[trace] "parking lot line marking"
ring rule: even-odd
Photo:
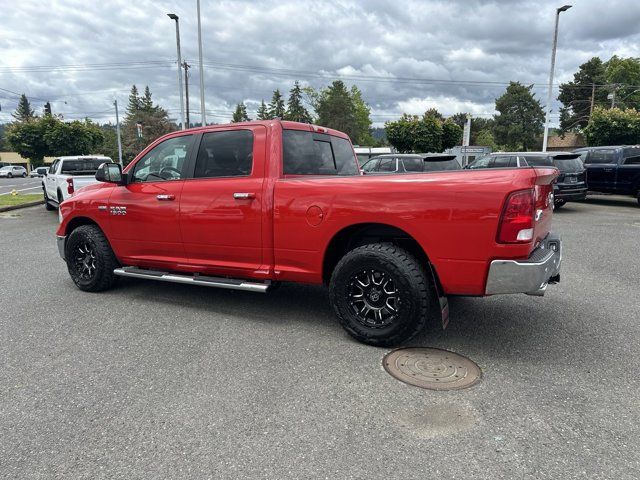
[[[40,189],[41,187],[39,186],[34,187],[28,188],[16,190],[16,192],[20,192],[30,190],[36,189]],[[6,192],[4,193],[0,193],[0,195],[8,195],[12,193],[10,192]]]

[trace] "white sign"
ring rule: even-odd
[[[469,146],[470,142],[471,117],[472,116],[467,116],[467,120],[464,126],[463,133],[463,141],[462,146]]]

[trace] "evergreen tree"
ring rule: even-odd
[[[371,134],[371,127],[372,123],[370,117],[370,108],[362,98],[362,93],[357,86],[353,85],[350,90],[350,94],[354,110],[355,118],[355,128],[354,137],[352,137],[353,144],[366,145],[372,145],[374,140]]]
[[[599,57],[594,57],[581,65],[574,75],[573,81],[561,84],[558,99],[563,105],[560,109],[560,127],[563,132],[584,128],[589,120],[591,109],[591,98],[594,93],[594,106],[608,106],[607,94],[611,92],[603,88],[593,87],[593,85],[600,85],[607,83],[605,77],[605,65]]]
[[[283,119],[286,113],[284,100],[281,93],[277,88],[273,93],[272,99],[268,107],[268,114],[270,118],[278,118]]]
[[[241,102],[236,105],[236,108],[232,118],[232,122],[234,123],[241,122],[246,122],[251,120],[248,116],[246,107],[244,103],[245,102]]]
[[[169,121],[168,114],[164,108],[153,104],[152,95],[148,86],[145,88],[144,97],[140,97],[137,89],[134,84],[129,97],[129,103],[127,107],[125,118],[122,124],[122,136],[123,158],[125,164],[129,162],[145,147],[154,140],[159,137],[176,129],[176,126]],[[142,127],[142,138],[138,138],[137,129],[139,123]]]
[[[287,109],[284,119],[304,123],[312,123],[311,116],[302,103],[302,90],[298,81],[295,81],[293,88],[290,91],[290,95],[288,100]]]
[[[150,90],[148,86],[145,86],[144,96],[140,100],[140,110],[144,112],[152,113],[154,111],[154,107]]]
[[[128,104],[126,110],[126,115],[128,116],[135,115],[139,112],[140,108],[140,104],[141,104],[137,87],[133,84],[129,97]]]
[[[350,94],[345,85],[341,80],[336,80],[327,88],[318,95],[316,111],[318,116],[318,124],[344,132],[355,141],[357,139],[358,129],[356,118],[356,110]]]
[[[504,94],[496,99],[496,111],[500,112],[495,117],[494,135],[498,143],[514,150],[528,150],[538,146],[539,142],[539,137],[543,130],[544,113],[539,101],[535,97],[532,91],[533,85],[526,86],[516,82],[510,82]]]
[[[17,109],[12,115],[16,120],[20,122],[24,121],[28,121],[35,118],[35,113],[30,104],[25,94],[22,94],[20,97]]]
[[[266,104],[265,104],[264,100],[262,100],[257,112],[257,119],[260,120],[266,120],[270,119]]]

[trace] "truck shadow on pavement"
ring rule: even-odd
[[[556,313],[566,307],[562,298],[543,298],[512,295],[488,298],[474,298],[454,297],[450,299],[451,318],[446,331],[434,324],[408,342],[407,346],[426,346],[446,349],[467,355],[516,361],[545,357],[545,362],[555,358],[566,358],[571,344],[579,343],[578,337],[585,335],[577,326],[575,331],[571,331],[571,325],[561,321]],[[186,306],[185,318],[198,314],[210,315],[213,324],[218,316],[235,317],[239,328],[246,328],[248,323],[266,323],[282,327],[282,334],[286,335],[294,327],[298,329],[306,325],[334,337],[336,342],[358,343],[346,334],[335,317],[328,298],[328,291],[325,287],[294,284],[284,284],[276,290],[265,295],[246,292],[126,279],[117,290],[125,288],[134,302]]]

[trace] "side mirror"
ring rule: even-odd
[[[123,179],[122,168],[120,164],[114,163],[102,163],[99,167],[95,175],[96,180],[103,182],[121,184],[123,183]]]
[[[46,170],[43,172],[43,176],[47,176],[48,174],[48,170]]]

